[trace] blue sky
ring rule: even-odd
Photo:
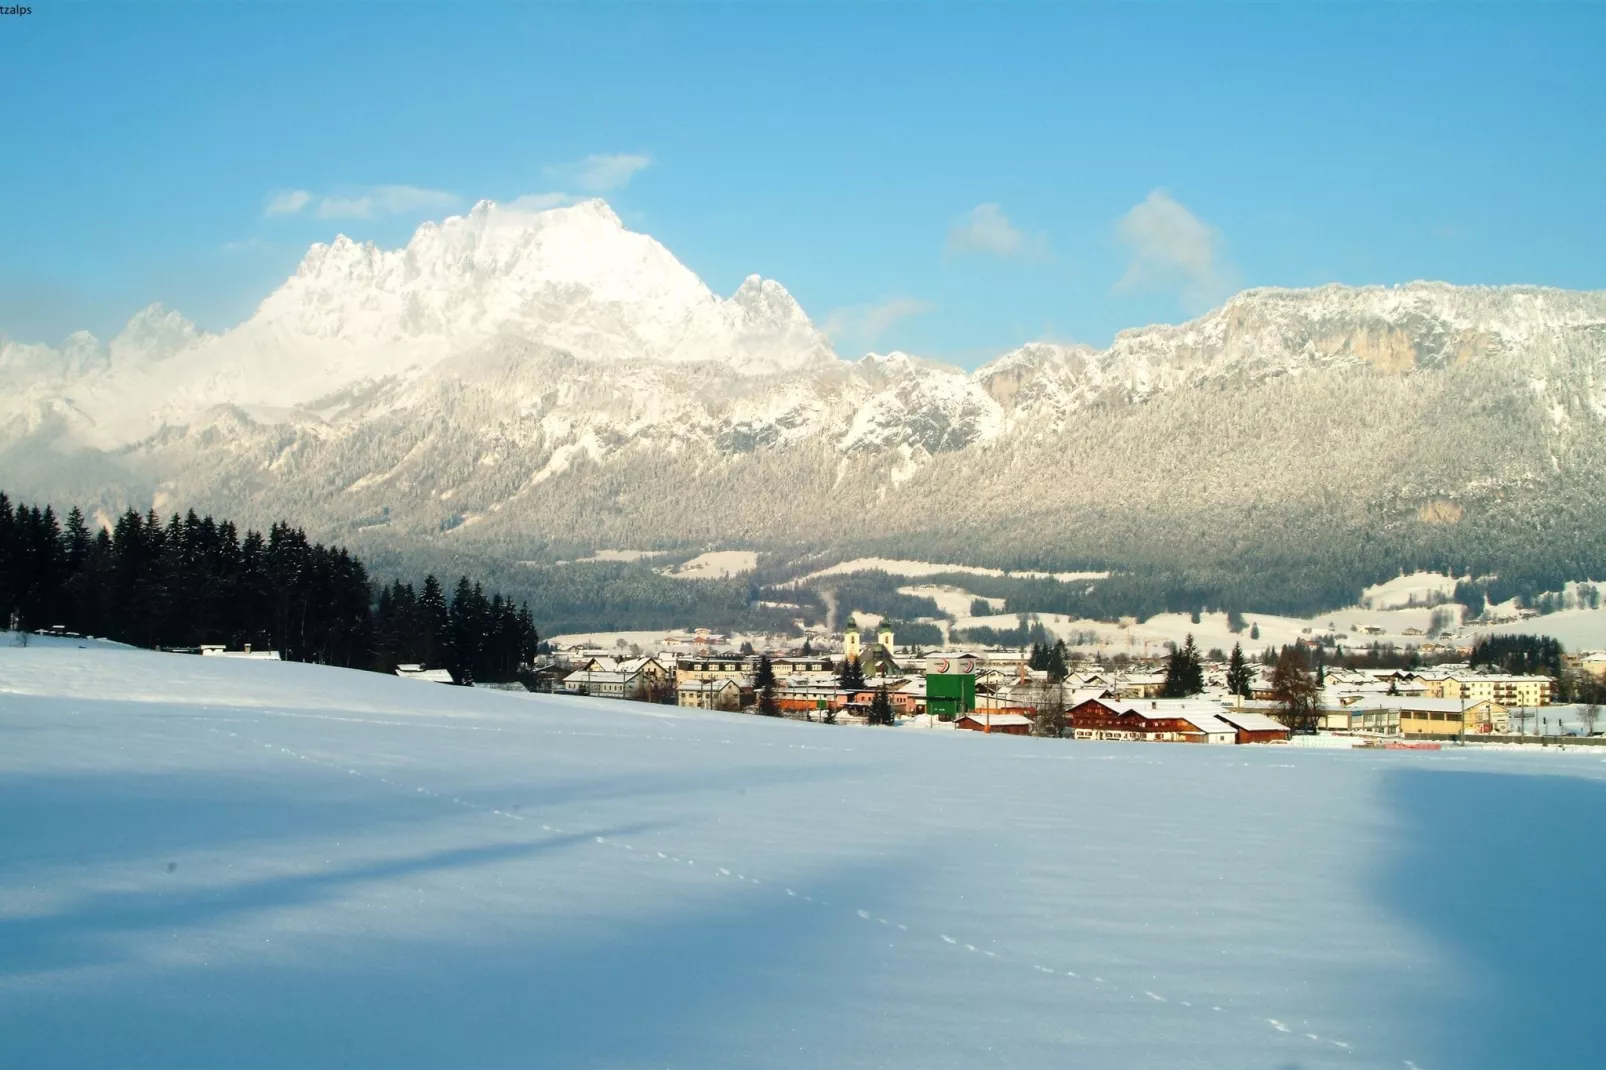
[[[831,323],[845,355],[894,347],[969,364],[1036,337],[1105,342],[1120,328],[1188,317],[1240,286],[1405,282],[1413,279],[1606,287],[1606,4],[1298,3],[873,4],[81,4],[35,0],[31,16],[0,18],[0,64],[9,91],[0,116],[0,333],[54,343],[79,326],[108,337],[134,310],[158,299],[215,330],[236,324],[293,269],[307,244],[341,233],[396,246],[422,221],[487,198],[596,191],[724,294],[754,271],[782,281],[819,323]]]

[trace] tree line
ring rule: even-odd
[[[163,520],[154,512],[125,511],[111,526],[92,529],[76,506],[62,520],[51,506],[15,504],[0,491],[0,624],[23,631],[64,630],[150,648],[195,648],[208,644],[278,650],[284,659],[390,672],[407,661],[450,669],[458,680],[509,680],[534,655],[539,640],[529,610],[462,578],[450,602],[433,576],[426,578],[421,594],[399,581],[377,591],[364,564],[344,548],[310,541],[303,530],[284,522],[242,533],[233,522],[190,512]]]

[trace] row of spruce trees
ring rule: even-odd
[[[512,680],[535,653],[539,639],[529,610],[462,578],[449,599],[435,576],[426,577],[420,590],[400,581],[376,588],[362,562],[342,547],[326,547],[287,523],[273,524],[265,534],[191,512],[164,521],[154,512],[125,511],[110,528],[91,527],[76,506],[61,521],[52,507],[16,504],[0,491],[0,626],[39,631],[56,627],[145,647],[191,648],[206,644],[275,649],[286,659],[389,672],[408,662],[449,669],[460,682]]]

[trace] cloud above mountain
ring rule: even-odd
[[[545,192],[521,195],[505,203],[501,207],[520,212],[539,212],[566,205],[573,200],[569,195],[561,192]]]
[[[549,166],[545,170],[547,174],[566,184],[590,193],[605,193],[624,188],[636,174],[650,166],[652,162],[651,156],[644,154],[592,154],[581,160]]]
[[[883,301],[842,307],[829,313],[823,327],[824,332],[833,339],[851,348],[872,347],[896,324],[906,319],[933,311],[936,306],[922,299],[910,297],[895,297]]]
[[[1127,269],[1114,288],[1118,292],[1155,291],[1176,292],[1185,308],[1199,311],[1226,296],[1235,288],[1236,272],[1225,256],[1225,239],[1217,228],[1201,219],[1162,189],[1155,190],[1116,221],[1116,236],[1127,249],[1130,257]]]
[[[454,193],[402,184],[355,187],[328,194],[316,194],[304,189],[277,190],[270,193],[265,201],[264,215],[270,217],[290,217],[308,214],[319,219],[350,219],[367,220],[395,216],[418,215],[454,210],[463,204],[463,198]]]
[[[980,254],[1006,259],[1038,257],[1047,253],[1046,239],[1042,234],[1030,239],[1013,225],[999,204],[989,202],[978,205],[965,214],[950,227],[944,254],[949,258]]]

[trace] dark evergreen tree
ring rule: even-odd
[[[845,690],[853,690],[862,689],[865,685],[865,678],[862,666],[856,658],[844,658],[839,670],[839,686]]]
[[[1243,653],[1241,644],[1236,642],[1230,656],[1226,677],[1227,686],[1230,693],[1246,698],[1250,697],[1253,674]]]
[[[427,668],[447,667],[452,655],[450,649],[450,612],[441,586],[436,578],[431,574],[426,576],[419,596],[417,609],[420,644],[420,663]]]
[[[109,529],[92,533],[80,509],[70,509],[64,530],[50,507],[19,506],[0,492],[0,623],[35,629],[55,627],[148,647],[192,648],[208,643],[276,649],[286,659],[392,671],[397,663],[422,662],[438,667],[459,646],[464,654],[449,666],[473,678],[511,680],[534,655],[539,641],[527,606],[518,609],[499,595],[487,600],[479,584],[460,583],[453,607],[447,608],[438,583],[429,578],[422,600],[400,580],[376,592],[362,563],[342,549],[309,542],[304,532],[284,522],[240,536],[235,524],[192,512],[163,521],[152,512],[125,511]]]
[[[776,698],[776,679],[772,663],[767,653],[760,656],[754,680],[758,695],[758,709],[761,714],[767,716],[779,716],[780,712]]]
[[[1056,684],[1066,679],[1069,674],[1067,647],[1063,640],[1056,640],[1051,648],[1047,648],[1044,667],[1047,672],[1049,681]]]
[[[1183,647],[1173,649],[1168,657],[1166,677],[1161,696],[1169,698],[1179,698],[1200,693],[1203,689],[1203,672],[1201,660],[1191,632],[1187,637]]]
[[[1475,644],[1470,659],[1470,665],[1495,668],[1501,672],[1515,675],[1542,674],[1558,678],[1562,675],[1562,657],[1565,651],[1561,643],[1552,637],[1527,634],[1485,636]]]
[[[868,718],[868,723],[872,725],[894,725],[894,716],[893,709],[889,694],[885,685],[881,685],[876,690],[872,700]]]

